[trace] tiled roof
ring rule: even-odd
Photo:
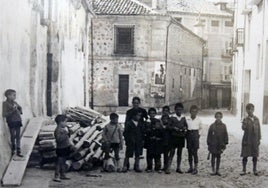
[[[93,5],[93,9],[95,13],[95,14],[100,15],[144,15],[152,13],[152,10],[148,7],[134,0],[93,0],[94,4]]]
[[[211,2],[208,2],[204,0],[167,0],[167,8],[169,12],[178,12],[197,13],[212,15],[229,16],[231,16],[231,14],[225,11],[221,10]]]

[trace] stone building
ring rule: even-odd
[[[1,61],[0,68],[0,75],[1,83],[0,87],[1,101],[5,101],[4,91],[9,88],[17,90],[17,100],[23,109],[23,120],[24,126],[33,116],[48,115],[59,113],[66,107],[77,105],[84,105],[88,104],[88,65],[88,31],[90,24],[90,16],[88,16],[88,6],[86,1],[66,0],[18,0],[0,1],[1,12],[0,15],[0,57]],[[9,132],[5,122],[1,115],[0,120],[0,174],[1,176],[10,158],[11,151],[9,145]],[[2,108],[0,108],[0,112],[2,115]]]
[[[177,21],[160,10],[154,11],[150,7],[135,0],[95,0],[93,4],[93,9],[96,16],[92,19],[92,23],[90,39],[91,39],[90,61],[89,68],[92,74],[90,78],[91,82],[91,90],[90,92],[91,104],[94,108],[102,112],[118,111],[127,109],[131,104],[132,97],[139,96],[142,100],[143,107],[161,107],[164,105],[173,105],[179,101],[184,102],[186,106],[193,104],[200,104],[201,98],[202,56],[202,48],[204,41]]]
[[[202,0],[157,0],[162,2],[162,5],[166,7],[167,11],[166,12],[187,28],[207,41],[204,51],[203,66],[203,87],[202,96],[203,94],[202,105],[203,108],[229,108],[231,105],[231,85],[232,65],[231,54],[230,54],[232,46],[233,30],[233,14],[227,3],[220,1],[216,4]],[[160,8],[154,5],[156,0],[139,0],[151,5],[156,10]]]
[[[242,117],[246,114],[245,105],[250,102],[255,105],[255,114],[259,117],[261,122],[268,125],[268,0],[253,0],[249,1],[243,0],[237,0],[235,4],[236,5],[235,20],[235,30],[234,34],[235,40],[233,62],[233,67],[234,73],[232,81],[233,90],[232,101],[232,112]]]

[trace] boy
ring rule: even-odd
[[[162,115],[166,114],[169,115],[170,115],[170,107],[168,106],[163,106],[162,109]]]
[[[243,171],[242,171],[241,175],[246,175],[246,171],[247,159],[249,157],[253,157],[252,162],[253,160],[253,171],[254,175],[258,176],[257,167],[257,160],[259,153],[259,148],[261,137],[261,130],[259,120],[253,113],[254,111],[254,105],[250,103],[246,105],[246,110],[248,115],[247,117],[243,119],[242,125],[242,129],[244,133],[242,141],[242,148],[241,157],[243,157],[242,163],[243,167]]]
[[[118,118],[119,118],[118,114],[114,113],[111,113],[110,116],[110,123],[104,127],[102,135],[103,143],[105,143],[107,147],[104,152],[105,152],[105,160],[108,160],[110,151],[114,151],[115,165],[115,169],[119,172],[120,172],[119,163],[120,158],[119,155],[119,151],[122,150],[122,146],[123,142],[122,133],[120,125],[118,123]]]
[[[212,171],[211,175],[213,176],[216,175],[221,176],[220,172],[219,171],[221,156],[221,155],[225,149],[227,144],[228,144],[228,135],[226,125],[221,121],[223,116],[224,115],[220,112],[216,112],[215,114],[215,118],[216,120],[209,128],[207,138],[207,143],[209,152],[213,155],[212,156],[211,161]],[[216,160],[216,172],[215,169],[215,158]]]
[[[182,172],[180,167],[181,163],[182,153],[183,148],[185,145],[185,137],[187,130],[187,123],[185,118],[182,114],[184,107],[182,103],[177,103],[175,106],[174,111],[175,109],[175,114],[170,118],[171,122],[169,127],[168,128],[170,132],[170,146],[171,148],[169,154],[169,159],[168,166],[166,172],[166,174],[170,174],[170,169],[175,152],[176,148],[177,150],[177,167],[176,172],[181,174],[184,172]]]
[[[168,167],[169,156],[170,148],[170,134],[168,128],[169,126],[170,128],[170,119],[169,115],[165,114],[163,114],[161,118],[163,129],[164,134],[163,145],[164,164],[163,170],[166,171]]]
[[[201,121],[199,117],[197,117],[198,109],[199,108],[195,105],[192,105],[190,108],[190,117],[189,117],[186,119],[188,127],[186,138],[187,142],[188,156],[188,160],[190,168],[189,169],[187,172],[188,173],[197,174],[198,172],[198,158],[199,140],[199,136],[200,138],[199,132],[201,129]],[[193,166],[193,158],[194,160],[194,169]]]
[[[134,110],[132,113],[132,119],[126,123],[123,135],[125,139],[126,149],[124,162],[123,167],[123,172],[127,172],[129,168],[129,158],[132,158],[134,153],[135,154],[135,158],[134,169],[136,172],[142,172],[139,165],[141,152],[143,147],[144,135],[144,126],[142,122],[141,121],[141,116],[142,116],[139,110]]]
[[[3,117],[6,118],[6,121],[8,125],[10,131],[11,143],[11,151],[13,156],[15,154],[15,150],[17,150],[17,156],[22,157],[20,145],[20,130],[22,126],[22,121],[21,117],[22,111],[22,107],[15,101],[16,99],[16,91],[12,89],[9,89],[5,91],[6,102],[5,100],[3,103]]]
[[[65,175],[64,165],[66,161],[66,158],[71,154],[74,147],[71,143],[69,136],[69,132],[67,126],[67,117],[64,115],[57,115],[55,119],[55,121],[57,124],[57,126],[54,132],[54,134],[56,141],[56,150],[57,158],[55,172],[55,176],[53,180],[57,182],[61,182],[61,178],[63,180],[67,180],[71,179],[67,177]]]
[[[161,124],[160,120],[156,119],[155,117],[157,113],[155,108],[150,108],[148,111],[149,119],[147,122],[146,126],[145,135],[145,147],[147,150],[147,157],[146,155],[147,163],[147,167],[146,171],[148,172],[152,172],[153,162],[154,159],[155,165],[155,171],[161,173],[161,157],[164,135],[163,128]]]

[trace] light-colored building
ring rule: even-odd
[[[87,43],[88,39],[88,30],[90,22],[88,15],[88,7],[86,1],[55,0],[35,0],[31,1],[27,0],[11,0],[7,1],[0,1],[1,12],[0,13],[0,57],[1,61],[0,66],[0,75],[1,83],[0,87],[1,101],[5,101],[4,91],[9,88],[17,90],[17,101],[23,108],[23,123],[25,126],[31,117],[61,113],[65,107],[79,105],[84,105],[88,104],[88,47]],[[6,166],[10,159],[11,151],[9,145],[9,131],[1,115],[0,120],[0,173],[1,177]],[[2,115],[2,108],[0,108],[0,112]]]
[[[203,89],[202,93],[203,97],[202,104],[202,108],[229,108],[231,105],[231,85],[232,65],[231,54],[230,54],[232,46],[233,30],[233,13],[229,8],[227,3],[223,2],[214,3],[203,0],[160,0],[160,2],[166,2],[167,13],[177,19],[182,24],[189,29],[206,40],[207,41],[206,46],[204,49],[203,68]],[[141,0],[149,5],[151,5],[156,9],[160,7],[154,6],[155,1]]]
[[[161,10],[154,11],[149,7],[134,0],[95,0],[93,6],[94,11],[96,15],[92,20],[92,30],[90,38],[92,43],[91,58],[89,67],[92,71],[91,81],[92,81],[90,96],[93,107],[102,112],[108,112],[130,108],[132,97],[139,96],[142,100],[143,107],[161,107],[164,105],[173,105],[179,101],[184,102],[187,109],[190,104],[200,104],[201,98],[202,56],[202,48],[204,41],[199,37],[181,24],[178,21],[167,15]]]
[[[248,102],[255,104],[255,114],[260,118],[261,122],[267,124],[268,122],[268,0],[236,0],[235,25],[236,30],[234,34],[236,42],[234,46],[233,67],[234,71],[233,80],[233,104],[232,108],[233,112],[238,114],[241,117],[245,115],[245,106]]]

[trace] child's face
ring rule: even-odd
[[[178,106],[175,110],[176,115],[180,116],[182,114],[183,110],[183,108],[179,107]]]
[[[254,111],[254,107],[249,107],[251,108],[247,108],[246,110],[249,116],[253,116]]]
[[[156,116],[156,112],[154,111],[150,111],[148,115],[149,115],[150,118],[154,118]]]
[[[167,114],[168,116],[170,113],[168,108],[164,108],[162,112],[163,115]]]
[[[141,113],[137,113],[134,117],[133,115],[133,120],[138,121],[141,119]]]
[[[63,127],[66,127],[67,125],[67,119],[63,120],[65,121],[60,122],[60,124],[59,125]]]
[[[190,112],[192,118],[195,118],[197,116],[198,110],[196,109],[192,109]]]
[[[168,124],[169,119],[167,118],[169,117],[163,117],[162,120],[163,124],[166,124],[164,125]]]
[[[216,121],[219,122],[221,121],[222,117],[222,115],[220,114],[216,114],[215,117]]]
[[[16,92],[14,92],[10,93],[7,97],[8,99],[14,101],[16,98]]]
[[[138,108],[140,104],[139,100],[134,100],[132,103],[134,108]]]
[[[118,118],[112,118],[111,120],[110,118],[110,122],[113,124],[117,124],[118,122]]]

